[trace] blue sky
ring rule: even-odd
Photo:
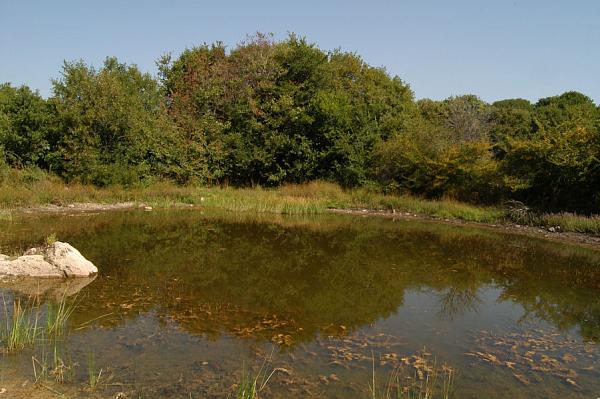
[[[358,53],[370,64],[385,67],[390,74],[399,76],[411,86],[418,98],[442,99],[451,95],[473,93],[488,101],[505,98],[520,97],[532,100],[570,90],[582,91],[600,104],[600,0],[442,0],[298,1],[157,1],[153,0],[91,1],[18,1],[0,0],[0,81],[29,85],[45,96],[51,93],[50,78],[59,77],[63,60],[82,59],[98,67],[106,56],[116,56],[122,61],[137,64],[142,70],[156,73],[155,60],[167,51],[176,55],[186,47],[219,40],[232,46],[254,32],[273,32],[278,39],[286,38],[287,32],[297,32],[326,50],[337,48]]]

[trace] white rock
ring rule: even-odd
[[[80,252],[69,244],[58,241],[46,248],[45,255],[46,260],[53,265],[59,270],[63,272],[68,277],[86,277],[98,272],[98,269],[92,263],[82,256]]]
[[[97,268],[74,248],[71,245],[57,241],[53,244],[43,249],[29,250],[24,255],[13,260],[4,255],[0,255],[0,275],[38,277],[87,277],[98,272]]]
[[[25,255],[13,260],[0,262],[0,274],[15,276],[48,277],[65,277],[64,273],[45,260],[42,255]]]
[[[34,247],[35,248],[31,248],[24,253],[24,255],[34,255],[38,254],[40,250],[39,249]]]

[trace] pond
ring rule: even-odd
[[[53,397],[59,393],[72,397],[214,398],[236,397],[240,384],[257,379],[260,398],[371,398],[374,385],[377,397],[386,397],[387,390],[403,389],[405,394],[416,393],[419,387],[435,390],[435,397],[476,398],[598,398],[600,394],[600,251],[478,228],[445,225],[432,222],[335,215],[297,217],[192,210],[134,211],[91,214],[29,215],[2,222],[0,252],[16,253],[43,242],[50,233],[76,247],[101,270],[97,277],[54,285],[53,281],[20,281],[0,288],[7,310],[0,318],[9,319],[13,301],[30,304],[44,314],[49,303],[66,302],[71,310],[67,331],[58,338],[41,340],[30,349],[0,354],[0,388],[6,397]],[[58,363],[67,377],[59,376]]]

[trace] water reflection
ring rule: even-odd
[[[596,251],[481,230],[421,223],[347,217],[291,218],[178,211],[153,213],[129,212],[86,216],[16,220],[0,233],[1,245],[17,248],[30,246],[52,232],[75,246],[101,269],[96,281],[82,283],[78,309],[72,316],[74,326],[97,320],[92,326],[103,331],[123,331],[120,336],[129,338],[122,350],[141,355],[148,353],[131,326],[140,326],[152,319],[152,338],[178,342],[169,332],[174,325],[178,332],[221,346],[224,338],[263,345],[273,345],[298,360],[302,351],[310,360],[313,352],[324,356],[320,371],[330,375],[332,347],[338,357],[351,344],[360,349],[359,362],[366,361],[377,340],[365,336],[367,331],[379,331],[380,337],[390,337],[416,351],[426,345],[435,347],[446,359],[467,367],[472,359],[463,353],[501,354],[477,347],[474,341],[490,346],[493,338],[469,337],[469,332],[527,330],[547,325],[594,345],[600,338],[600,254]],[[96,330],[84,331],[87,340],[96,340],[99,348],[113,348]],[[170,350],[190,350],[200,344],[186,341]],[[481,382],[465,379],[464,397]],[[502,378],[521,384],[512,374],[517,373],[508,366]],[[529,382],[531,370],[522,366],[518,374]],[[41,288],[49,296],[55,295],[56,288]],[[338,348],[338,340],[349,343],[343,350]],[[521,364],[507,358],[502,365]],[[500,335],[505,343],[517,338]],[[26,288],[12,287],[26,293],[33,292]],[[490,359],[476,357],[486,365]]]

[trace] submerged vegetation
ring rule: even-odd
[[[377,376],[375,364],[375,359],[373,356],[372,375],[372,380],[369,385],[370,395],[370,399],[449,399],[453,397],[454,382],[456,375],[456,370],[445,364],[440,367],[435,359],[431,360],[428,353],[424,350],[412,356],[414,360],[410,368],[405,364],[394,369],[388,376],[384,384],[379,388],[377,380]]]
[[[3,355],[0,367],[8,377],[18,367],[30,382],[39,375],[38,391],[48,386],[71,397],[116,397],[118,392],[134,397],[236,397],[243,379],[246,396],[279,397],[312,397],[373,397],[368,385],[375,386],[377,397],[425,397],[442,398],[443,362],[461,371],[449,394],[478,397],[502,389],[531,397],[576,397],[597,391],[599,257],[598,251],[501,233],[491,230],[421,222],[399,223],[381,218],[360,218],[329,215],[298,217],[252,212],[192,211],[184,209],[167,211],[95,213],[68,217],[53,214],[19,217],[0,233],[3,245],[29,247],[26,243],[41,242],[51,233],[73,242],[102,267],[102,273],[86,289],[70,317],[66,332],[56,340],[47,335],[33,347]],[[438,387],[430,391],[426,365],[432,365],[439,359]],[[271,363],[257,380],[258,362],[275,346]],[[288,370],[275,373],[261,391],[263,381],[276,367]],[[45,290],[48,298],[62,298],[54,288]],[[44,314],[39,317],[38,330],[47,330]],[[423,344],[434,354],[423,361]],[[95,366],[90,367],[88,353],[94,348]],[[254,365],[242,377],[243,364]],[[297,195],[298,187],[292,186],[286,194]],[[476,326],[462,321],[477,318]],[[371,375],[375,356],[375,385]],[[14,300],[8,296],[9,312]]]
[[[600,109],[589,97],[573,91],[531,103],[520,98],[487,103],[473,95],[454,96],[442,101],[417,100],[406,82],[364,62],[358,55],[337,50],[328,52],[293,34],[281,42],[260,33],[230,49],[219,43],[189,48],[177,57],[165,56],[158,61],[160,73],[157,79],[111,57],[98,69],[81,62],[66,62],[59,78],[53,81],[53,95],[46,100],[27,87],[0,86],[0,204],[7,206],[69,201],[84,197],[88,200],[130,200],[140,196],[185,202],[198,200],[188,187],[277,187],[319,180],[338,184],[355,194],[339,205],[425,208],[424,213],[447,217],[466,211],[465,205],[448,204],[449,198],[474,204],[500,205],[507,200],[520,200],[538,212],[576,212],[582,216],[600,213]],[[244,191],[254,205],[247,205],[226,189],[219,200],[226,208],[315,213],[323,203],[295,198],[285,203],[280,195],[275,202],[265,190],[255,195]],[[554,216],[539,224],[555,224],[586,232],[597,232],[597,222]],[[413,200],[406,195],[441,201],[444,205]],[[66,180],[69,189],[57,196],[55,190]],[[463,216],[475,220],[491,219],[489,214]],[[400,198],[376,196],[372,193],[394,194]],[[95,187],[109,187],[109,195]]]

